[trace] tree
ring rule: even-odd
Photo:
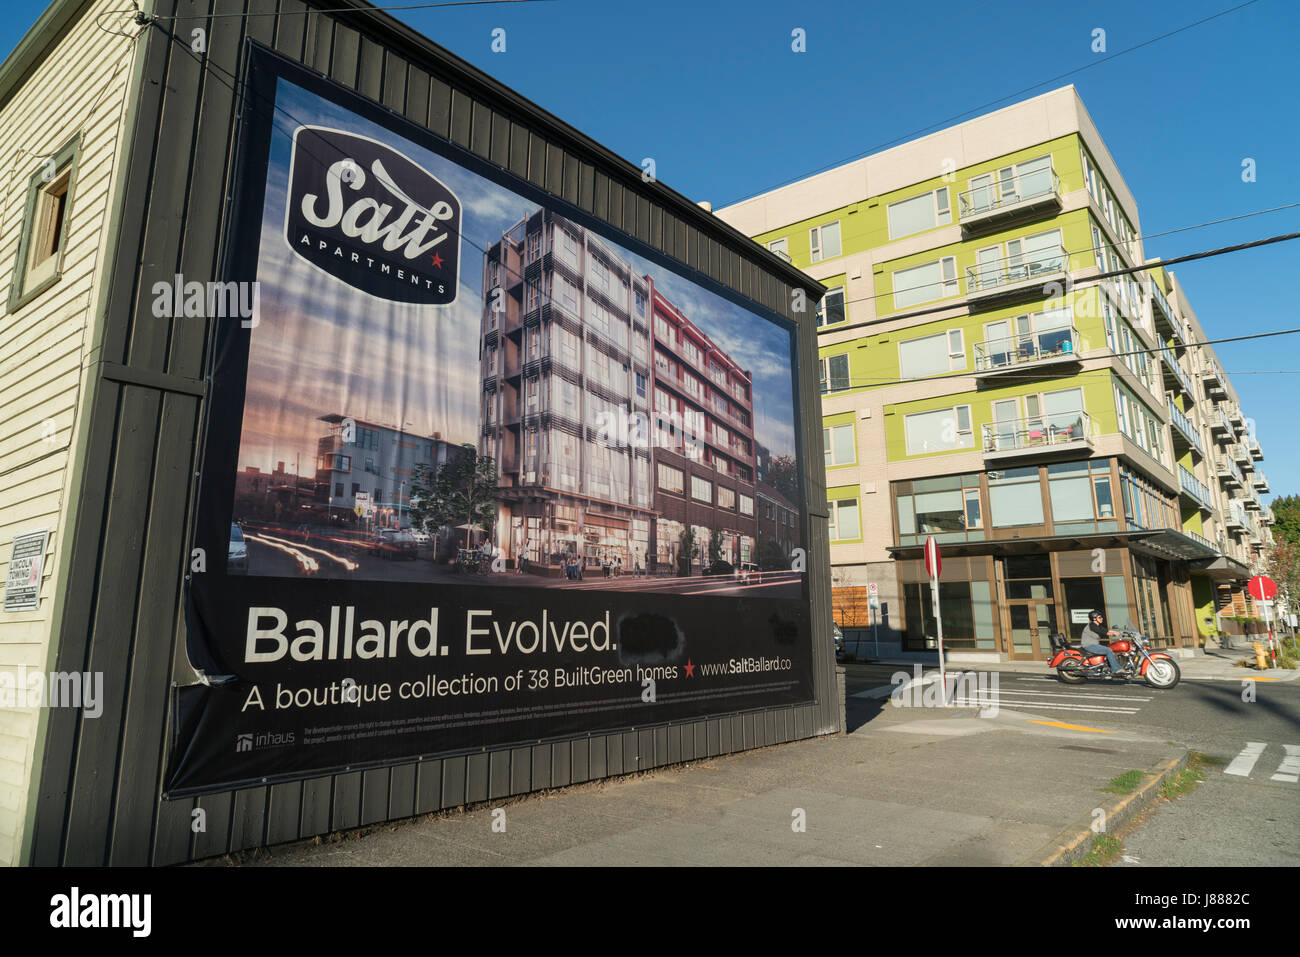
[[[1267,574],[1277,584],[1279,592],[1279,605],[1284,608],[1300,598],[1300,542],[1279,537],[1267,558],[1266,565]]]
[[[466,547],[470,546],[473,527],[477,525],[490,532],[495,520],[498,478],[494,459],[489,456],[479,456],[473,444],[463,444],[461,454],[453,456],[435,472],[428,466],[418,467],[412,481],[410,513],[414,524],[422,530],[432,530],[442,526],[466,525]]]
[[[789,567],[790,559],[781,543],[777,538],[759,531],[757,535],[754,561],[766,570],[780,569]]]
[[[772,487],[791,502],[799,502],[799,475],[796,460],[792,455],[778,455],[770,458],[767,466],[765,479],[766,483]]]
[[[723,559],[723,536],[721,530],[715,529],[710,532],[708,543],[708,557],[710,565]]]
[[[1300,546],[1300,496],[1289,495],[1279,498],[1275,498],[1270,505],[1275,517],[1273,529],[1274,538],[1278,541],[1287,541],[1294,545]]]
[[[679,535],[677,562],[679,576],[689,576],[692,562],[699,555],[699,547],[695,539],[693,530],[691,526],[685,525]]]

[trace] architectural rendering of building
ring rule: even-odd
[[[481,359],[482,393],[480,453],[495,458],[501,479],[497,537],[508,563],[524,556],[532,570],[558,573],[570,556],[581,556],[586,566],[614,565],[624,570],[676,570],[686,528],[695,546],[694,567],[707,562],[711,534],[721,533],[720,557],[730,562],[747,560],[755,534],[751,377],[627,261],[598,237],[553,212],[539,211],[519,222],[485,252]]]
[[[1115,626],[1130,621],[1165,645],[1190,647],[1221,623],[1218,614],[1251,613],[1243,586],[1271,542],[1260,446],[1181,286],[1144,248],[1137,204],[1074,88],[1068,86],[720,210],[717,215],[806,270],[831,290],[818,309],[830,539],[836,590],[879,589],[882,619],[903,651],[935,646],[934,606],[920,550],[931,535],[945,551],[940,596],[945,645],[960,655],[1042,659],[1053,631],[1079,634],[1090,608],[1104,608]]]

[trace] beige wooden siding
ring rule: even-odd
[[[115,0],[98,0],[62,35],[0,113],[0,308],[0,577],[5,575],[14,535],[44,528],[50,530],[38,611],[0,613],[0,672],[44,671],[48,655],[59,558],[69,534],[70,481],[93,338],[92,319],[97,310],[110,199],[114,191],[135,43],[96,28],[95,15],[123,6]],[[41,166],[42,157],[56,151],[80,132],[81,142],[59,281],[11,315],[7,312],[29,179]],[[39,714],[36,708],[12,708],[0,701],[0,864],[17,863],[34,759]]]

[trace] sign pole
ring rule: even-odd
[[[925,569],[930,573],[932,587],[931,592],[935,615],[939,661],[939,673],[945,707],[948,703],[948,696],[944,655],[941,610],[938,586],[942,563],[940,550],[934,538],[930,535],[925,542]]]

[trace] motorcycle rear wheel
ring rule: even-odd
[[[1179,683],[1181,676],[1180,670],[1176,662],[1171,659],[1153,659],[1148,665],[1145,676],[1146,683],[1151,687],[1163,690],[1171,689]]]
[[[1058,675],[1063,682],[1069,684],[1080,684],[1085,682],[1086,678],[1082,675],[1078,673],[1078,665],[1070,662],[1066,662],[1057,667]]]

